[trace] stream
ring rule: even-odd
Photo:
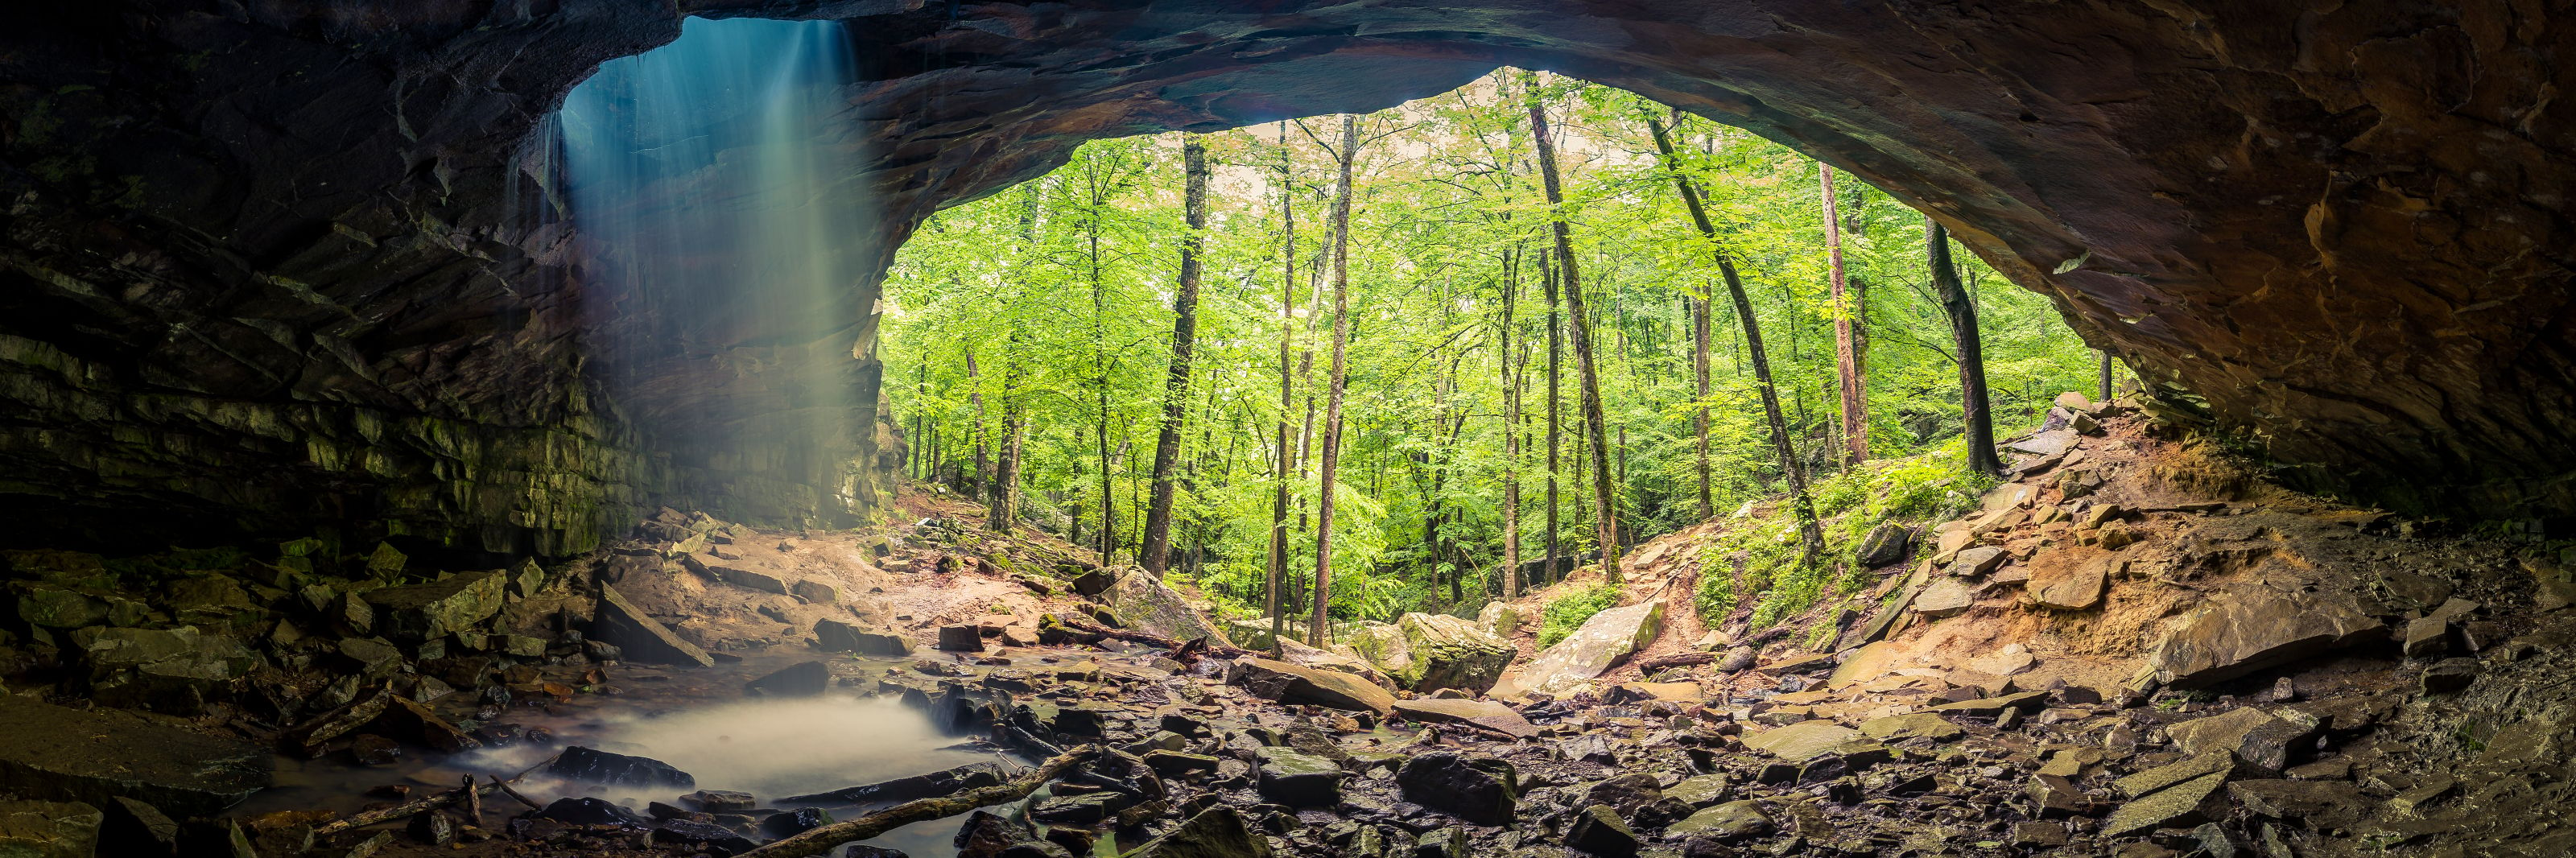
[[[389,766],[362,766],[337,753],[313,760],[278,756],[276,786],[254,796],[234,811],[247,816],[273,811],[326,809],[348,815],[387,799],[366,794],[382,784],[406,783],[418,790],[451,789],[467,774],[509,776],[542,764],[563,748],[576,745],[661,760],[693,775],[697,789],[742,791],[767,800],[916,775],[1005,756],[971,737],[946,735],[922,711],[906,706],[895,695],[860,696],[883,670],[904,661],[840,657],[835,675],[864,677],[862,686],[839,685],[821,697],[767,699],[745,693],[742,683],[813,655],[786,653],[748,656],[744,662],[691,671],[632,664],[612,667],[600,693],[578,694],[566,701],[512,706],[503,721],[552,732],[552,737],[446,755],[407,747],[403,761]],[[691,791],[573,783],[541,772],[529,772],[514,788],[540,804],[564,797],[596,796],[641,813],[651,801],[678,804],[677,797]],[[865,843],[923,856],[949,854],[960,820],[953,817],[908,825]],[[526,810],[504,796],[485,798],[492,824]],[[836,807],[835,818],[850,819],[862,810]]]

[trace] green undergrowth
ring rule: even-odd
[[[1619,587],[1605,583],[1568,593],[1548,603],[1542,613],[1540,629],[1537,640],[1539,648],[1544,649],[1571,635],[1586,621],[1599,612],[1615,606],[1620,595]]]
[[[1777,502],[1768,512],[1731,522],[1701,553],[1702,570],[1693,601],[1703,620],[1713,627],[1750,602],[1749,630],[1761,630],[1802,615],[1819,605],[1838,603],[1866,589],[1877,578],[1854,560],[1866,533],[1882,523],[1914,524],[1951,518],[1969,509],[1996,483],[1992,477],[1965,471],[1962,445],[1955,442],[1933,452],[1905,459],[1878,461],[1816,480],[1810,487],[1825,543],[1824,556],[1803,559],[1794,505]]]

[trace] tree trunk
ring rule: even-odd
[[[1712,329],[1711,296],[1705,288],[1692,302],[1691,322],[1692,326],[1695,387],[1698,402],[1695,411],[1696,447],[1696,469],[1698,496],[1698,517],[1704,521],[1713,517],[1712,468],[1709,441],[1712,355],[1711,350]]]
[[[2102,352],[2101,360],[2099,385],[2100,389],[2100,402],[2106,403],[2112,401],[2116,397],[2114,381],[2114,359],[2111,353],[2106,350]]]
[[[1819,521],[1806,485],[1804,472],[1795,452],[1769,366],[1758,323],[1738,272],[1724,249],[1714,225],[1708,217],[1697,189],[1683,173],[1662,122],[1649,120],[1649,128],[1697,230],[1710,242],[1712,253],[1728,291],[1744,337],[1746,355],[1752,363],[1774,450],[1790,490],[1793,511],[1799,521],[1802,543],[1808,560],[1820,557],[1824,549]]]
[[[1519,454],[1519,380],[1514,362],[1514,312],[1517,295],[1518,255],[1508,256],[1502,290],[1501,323],[1498,333],[1503,392],[1502,440],[1503,444],[1502,493],[1503,541],[1502,586],[1504,599],[1516,599],[1519,595]]]
[[[1618,528],[1608,460],[1608,436],[1580,273],[1571,248],[1570,231],[1562,212],[1563,198],[1554,149],[1533,76],[1524,80],[1531,84],[1527,103],[1546,196],[1551,209],[1550,222],[1570,316],[1584,421],[1586,425],[1595,502],[1594,513],[1606,582],[1620,583]]]
[[[1842,458],[1845,469],[1856,467],[1867,459],[1867,427],[1863,372],[1856,343],[1856,321],[1862,310],[1855,295],[1847,294],[1847,280],[1843,262],[1840,214],[1837,209],[1832,167],[1819,163],[1822,188],[1831,296],[1833,306],[1838,376],[1840,384],[1841,433],[1844,441]]]
[[[1562,436],[1561,405],[1562,327],[1558,283],[1552,252],[1543,252],[1540,256],[1548,309],[1547,418],[1547,510],[1545,540],[1546,561],[1542,575],[1542,583],[1550,583],[1561,578],[1565,571],[1560,538],[1560,480]]]
[[[1185,182],[1185,218],[1189,232],[1184,236],[1180,252],[1180,271],[1176,294],[1172,361],[1167,382],[1166,401],[1151,475],[1152,491],[1142,542],[1140,563],[1149,572],[1159,576],[1168,563],[1169,535],[1175,491],[1172,472],[1179,456],[1182,425],[1185,418],[1196,324],[1206,218],[1208,169],[1203,145],[1198,135],[1186,135],[1184,144]]]
[[[1016,522],[1025,418],[1018,388],[1021,359],[1022,327],[1015,307],[1012,312],[1002,382],[1004,437],[988,501],[986,529],[999,534],[1009,534]],[[1033,243],[1041,201],[1041,183],[1032,182],[1027,184],[1020,224],[1021,248]]]
[[[1284,606],[1280,595],[1287,564],[1287,514],[1290,498],[1290,476],[1293,465],[1290,444],[1289,415],[1293,406],[1294,386],[1290,363],[1291,342],[1294,337],[1295,280],[1297,271],[1291,167],[1285,120],[1280,124],[1279,175],[1283,229],[1282,250],[1283,267],[1281,333],[1279,353],[1280,409],[1276,423],[1275,487],[1264,605],[1266,614],[1271,620],[1272,655],[1281,654],[1280,638],[1284,636]]]
[[[1960,281],[1949,252],[1946,229],[1927,214],[1926,218],[1927,256],[1937,294],[1950,321],[1954,335],[1961,382],[1961,396],[1968,469],[1981,473],[2000,473],[2001,466],[1995,449],[1982,362],[1982,350],[1975,304]]]
[[[1339,458],[1339,443],[1342,426],[1347,342],[1350,330],[1348,306],[1348,238],[1353,189],[1353,174],[1359,141],[1356,115],[1344,114],[1341,146],[1336,153],[1338,172],[1332,217],[1334,322],[1325,423],[1320,449],[1314,606],[1309,629],[1309,645],[1324,646],[1326,619],[1330,602],[1330,577],[1331,535],[1335,502],[1334,488]]]

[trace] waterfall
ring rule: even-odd
[[[843,90],[853,78],[852,53],[839,23],[688,18],[677,41],[640,55],[611,61],[569,93],[551,125],[560,138],[562,183],[580,240],[584,306],[591,323],[593,350],[618,400],[708,504],[755,516],[797,518],[844,495],[854,433],[868,424],[853,347],[863,319],[861,267],[873,209],[859,185],[858,130]]]

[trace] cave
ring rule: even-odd
[[[2317,10],[2239,4],[1362,4],[1318,5],[701,3],[658,9],[572,4],[262,4],[34,11],[7,39],[8,355],[7,500],[22,534],[78,534],[89,543],[338,529],[464,552],[574,554],[661,504],[783,523],[849,521],[873,501],[865,404],[829,440],[763,427],[781,386],[730,354],[868,343],[875,285],[863,276],[845,298],[855,324],[826,331],[762,330],[760,319],[693,318],[666,326],[674,348],[629,371],[649,380],[618,399],[600,386],[562,233],[528,219],[526,143],[550,109],[603,62],[676,39],[684,15],[839,19],[857,48],[865,188],[884,215],[857,243],[874,271],[929,213],[1045,171],[1085,139],[1389,106],[1510,63],[1609,83],[1769,137],[1865,179],[1934,215],[1997,270],[2054,300],[2084,338],[2136,367],[2168,401],[2236,435],[2300,484],[2400,511],[2540,519],[2571,513],[2570,381],[2559,212],[2570,121],[2553,116],[2561,17],[2502,4],[2367,3]],[[858,360],[845,383],[872,401],[875,370]],[[719,442],[687,427],[735,423]]]

